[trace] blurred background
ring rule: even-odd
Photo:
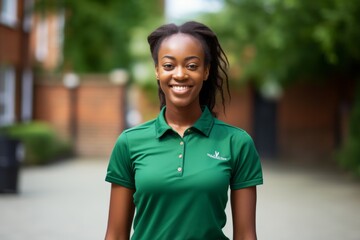
[[[0,191],[19,193],[14,195],[0,195],[0,239],[23,239],[23,233],[32,232],[37,239],[63,239],[73,235],[77,239],[102,239],[107,212],[108,185],[102,185],[106,170],[106,163],[117,137],[123,130],[156,117],[159,111],[154,67],[146,39],[147,35],[161,24],[172,22],[179,24],[189,20],[201,21],[215,31],[230,61],[229,73],[231,98],[227,99],[225,113],[221,105],[217,107],[220,119],[246,130],[253,138],[264,165],[265,185],[259,188],[259,239],[360,239],[360,194],[358,180],[360,176],[360,36],[360,2],[355,0],[143,0],[0,0]],[[56,226],[63,225],[69,215],[57,210],[54,214],[64,214],[51,227],[45,210],[39,227],[31,228],[29,221],[39,213],[38,208],[50,210],[58,203],[65,204],[75,220],[80,214],[84,218],[97,204],[97,223],[94,216],[74,222],[85,227],[93,226],[88,235],[77,234],[73,224],[67,234],[50,235],[58,230]],[[67,193],[69,185],[74,199],[61,200]],[[50,186],[58,186],[58,195],[54,195]],[[74,214],[85,201],[88,205],[79,212]],[[90,183],[100,192],[93,201],[94,189]],[[35,207],[33,211],[29,210],[32,203]],[[306,224],[312,224],[311,232]],[[20,208],[23,215],[15,211]]]

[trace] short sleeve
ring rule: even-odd
[[[258,185],[263,184],[263,180],[262,169],[260,159],[252,139],[246,132],[243,132],[236,142],[233,147],[239,150],[238,155],[233,166],[232,176],[230,186],[231,189],[234,190]]]
[[[111,154],[107,170],[107,174],[105,180],[109,182],[117,184],[128,188],[135,189],[134,176],[130,153],[129,152],[128,140],[127,139],[126,132],[123,132],[119,137],[116,142]]]

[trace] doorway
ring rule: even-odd
[[[278,147],[277,140],[277,100],[273,99],[264,98],[259,92],[255,92],[254,101],[254,141],[257,149],[261,157],[266,158],[273,159],[277,157],[277,151]]]

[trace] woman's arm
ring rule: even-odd
[[[105,240],[129,240],[130,236],[131,227],[134,214],[134,210],[135,208],[133,202],[133,196],[134,190],[116,184],[112,184],[111,189],[110,205],[109,210],[108,224],[106,233]]]
[[[237,190],[231,190],[231,204],[233,220],[233,240],[257,240],[256,231],[256,186]]]

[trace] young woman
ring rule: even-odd
[[[244,130],[229,125],[215,118],[214,109],[218,92],[224,104],[224,84],[228,88],[228,78],[226,72],[228,62],[215,34],[206,26],[197,22],[187,22],[180,26],[169,24],[161,26],[148,36],[148,40],[155,65],[155,72],[159,87],[159,96],[161,104],[161,111],[156,119],[124,131],[117,140],[110,159],[106,180],[112,183],[109,215],[106,239],[129,239],[132,222],[134,230],[131,239],[150,240],[184,240],[191,239],[214,240],[227,239],[222,230],[226,222],[225,208],[228,200],[228,189],[231,188],[231,202],[233,222],[233,240],[256,240],[255,218],[256,202],[256,186],[263,183],[260,160],[251,138]]]

